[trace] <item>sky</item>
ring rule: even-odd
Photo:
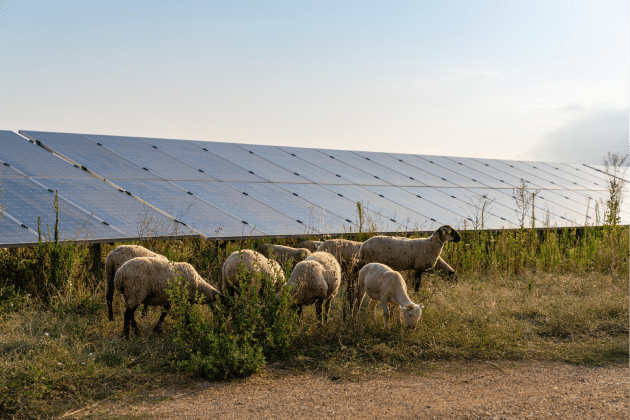
[[[483,1],[308,1],[112,0],[107,2],[0,0],[0,129],[122,135],[438,155],[601,164],[607,151],[629,153],[630,2],[609,0]]]

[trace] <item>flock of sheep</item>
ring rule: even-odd
[[[412,302],[407,293],[407,286],[399,271],[414,270],[414,286],[418,289],[423,272],[432,268],[452,279],[458,278],[453,269],[439,257],[445,242],[460,242],[460,235],[450,226],[446,225],[439,228],[428,238],[416,239],[382,236],[375,236],[362,243],[343,239],[334,239],[323,242],[315,241],[303,241],[299,249],[278,245],[261,245],[255,251],[247,249],[236,251],[229,255],[222,267],[221,292],[203,279],[189,263],[171,262],[165,257],[138,245],[122,245],[113,250],[106,258],[107,298],[109,319],[114,320],[112,305],[114,289],[122,294],[125,306],[123,336],[128,338],[131,326],[139,334],[134,314],[139,305],[154,306],[162,307],[162,313],[155,328],[158,332],[171,306],[166,291],[169,283],[178,279],[192,297],[198,291],[209,304],[217,297],[236,294],[239,289],[238,281],[254,274],[267,276],[272,282],[288,288],[292,306],[301,314],[302,307],[315,304],[318,323],[326,323],[331,301],[337,293],[342,281],[342,273],[358,273],[358,288],[354,301],[352,316],[357,316],[365,294],[371,299],[369,309],[372,314],[379,301],[382,305],[385,325],[389,328],[389,303],[400,306],[403,318],[409,327],[415,328],[422,314],[423,305]],[[288,262],[294,264],[290,279],[285,283],[285,276],[281,266]],[[348,293],[355,293],[353,275],[347,275]]]

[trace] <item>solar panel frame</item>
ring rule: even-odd
[[[7,213],[0,212],[0,247],[9,247],[17,245],[23,245],[36,244],[38,241],[38,235],[26,226],[13,218]]]
[[[277,146],[282,150],[331,173],[335,174],[336,177],[345,179],[351,182],[345,185],[351,184],[362,185],[389,185],[389,184],[365,172],[346,164],[345,163],[314,149],[310,149],[294,147]]]
[[[11,167],[27,176],[48,176],[78,178],[90,178],[93,176],[78,167],[21,136],[10,131],[0,130],[0,160],[11,165]]]
[[[266,233],[247,224],[233,215],[222,210],[208,203],[169,181],[119,180],[115,185],[130,193],[186,225],[185,227],[194,229],[211,239],[216,238],[224,239],[267,236]]]
[[[287,184],[257,183],[230,183],[231,186],[273,208],[282,209],[282,212],[296,220],[300,220],[306,225],[312,228],[312,233],[323,234],[327,233],[344,232],[344,226],[351,225],[345,219],[329,211],[320,206],[310,202],[301,197],[297,193],[293,193],[283,188]]]
[[[351,151],[327,149],[319,149],[318,147],[317,151],[341,161],[348,165],[364,172],[374,177],[392,185],[403,186],[423,186],[424,184],[416,180],[402,174],[393,169],[373,161],[369,157],[365,157]]]
[[[24,177],[25,175],[19,172],[15,169],[10,166],[11,165],[7,163],[0,160],[0,181],[2,178],[15,177]]]
[[[157,148],[152,147],[151,145],[139,138],[118,136],[88,135],[84,135],[89,139],[106,148],[120,155],[139,166],[155,174],[159,177],[168,180],[187,180],[210,181],[217,181],[217,179],[172,156]]]
[[[220,157],[197,145],[185,140],[178,140],[151,138],[143,137],[142,139],[148,144],[161,150],[196,168],[203,171],[215,179],[225,182],[268,182],[265,179],[252,173],[240,166]]]
[[[46,189],[41,185],[28,178],[5,178],[3,182],[3,203],[7,213],[34,231],[37,231],[37,218],[41,216],[41,231],[47,233],[49,227],[52,233],[55,224],[54,191]],[[121,233],[102,221],[86,212],[59,194],[58,198],[59,214],[59,232],[61,240],[70,240],[83,241],[96,238],[103,239],[125,237]]]
[[[226,143],[191,140],[190,143],[194,144],[202,148],[206,148],[210,152],[232,163],[237,164],[250,172],[264,179],[268,182],[281,183],[285,182],[292,183],[312,183],[309,180],[285,169],[281,166],[247,151],[240,147],[232,143]]]
[[[94,142],[81,134],[22,131],[20,133],[36,141],[41,145],[53,151],[62,157],[81,166],[91,173],[103,179],[117,180],[122,179],[155,180],[160,180],[158,176],[112,151],[99,146]]]
[[[218,208],[253,226],[271,236],[295,235],[297,229],[304,229],[308,227],[303,221],[299,222],[279,210],[269,206],[251,196],[244,194],[227,183],[215,182],[176,181],[172,183],[176,185]]]
[[[254,145],[237,143],[235,144],[247,152],[251,152],[277,165],[279,165],[294,173],[295,176],[300,176],[314,183],[321,184],[352,184],[352,182],[336,175],[313,164],[289,153],[278,147],[272,146]]]

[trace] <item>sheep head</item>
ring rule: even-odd
[[[452,241],[452,242],[456,243],[460,242],[461,238],[458,232],[453,228],[449,225],[444,225],[437,230],[439,235],[440,240],[444,243],[448,241]]]
[[[419,304],[410,303],[402,308],[403,317],[408,326],[412,329],[415,329],[420,318],[422,314],[422,310],[424,307],[423,303]]]

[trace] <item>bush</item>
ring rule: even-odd
[[[224,296],[223,301],[216,299],[209,308],[204,306],[194,306],[193,303],[204,303],[203,297],[197,293],[191,297],[179,279],[168,285],[167,292],[170,300],[175,332],[172,338],[178,349],[175,362],[179,369],[213,379],[222,379],[247,376],[261,369],[267,360],[273,360],[283,356],[290,347],[295,325],[295,314],[290,309],[288,292],[283,290],[269,278],[259,273],[252,275],[243,271],[238,276],[237,292],[235,296]],[[280,299],[276,299],[276,292],[280,292]]]

